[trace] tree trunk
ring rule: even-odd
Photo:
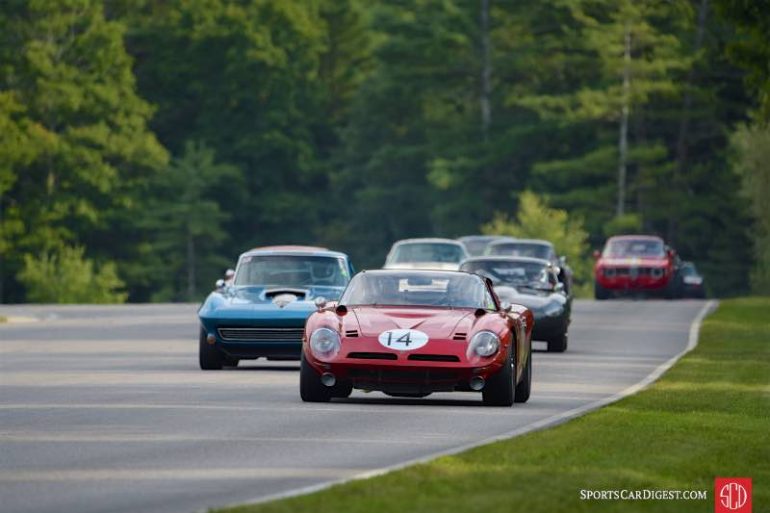
[[[481,0],[481,11],[480,15],[481,27],[481,50],[482,56],[481,79],[481,89],[480,102],[482,122],[482,137],[485,142],[488,138],[488,134],[491,121],[491,106],[490,102],[491,88],[491,75],[492,73],[490,55],[489,7],[490,0]]]
[[[690,114],[693,99],[689,88],[695,83],[695,71],[694,66],[689,70],[685,86],[685,92],[683,100],[682,111],[676,148],[677,162],[674,168],[673,184],[675,191],[680,192],[685,188],[689,145]],[[701,0],[698,10],[698,19],[693,50],[693,54],[697,55],[702,46],[708,9],[709,0]],[[673,216],[668,219],[667,239],[671,244],[675,244],[678,233],[678,219]],[[692,194],[692,190],[687,192]]]
[[[627,169],[628,135],[628,127],[630,95],[630,75],[631,53],[631,41],[630,24],[626,23],[624,38],[624,55],[623,78],[622,103],[619,139],[618,190],[616,213],[617,216],[622,216],[625,212]]]

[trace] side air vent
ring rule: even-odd
[[[467,336],[467,333],[461,332],[456,332],[453,337],[453,340],[458,340],[462,341],[466,340]]]
[[[345,331],[345,337],[348,338],[357,338],[359,335],[358,331],[354,329],[353,330],[349,330]]]

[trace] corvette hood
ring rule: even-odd
[[[362,336],[377,337],[382,332],[393,329],[413,329],[421,331],[427,334],[432,338],[451,338],[460,323],[468,323],[468,327],[460,330],[465,332],[469,331],[470,324],[473,317],[473,311],[468,309],[411,308],[397,307],[355,307],[351,309],[357,320]]]
[[[231,287],[221,292],[212,292],[203,304],[199,310],[199,317],[204,318],[215,318],[238,319],[279,317],[286,318],[305,318],[316,309],[314,299],[318,297],[324,297],[329,300],[337,300],[343,289],[339,287],[311,287],[302,289],[278,287]]]

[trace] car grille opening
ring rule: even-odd
[[[393,353],[369,352],[352,352],[347,355],[348,358],[358,359],[381,360],[397,360],[397,355]]]
[[[455,355],[426,354],[413,354],[408,356],[408,360],[419,361],[427,361],[450,362],[459,362],[460,358]]]
[[[225,341],[246,342],[294,342],[301,343],[304,332],[304,328],[285,328],[251,327],[223,327],[218,329],[219,336]]]
[[[460,332],[456,332],[453,337],[453,340],[457,340],[462,341],[466,340],[467,334],[468,333]]]
[[[350,338],[356,338],[360,335],[359,334],[357,330],[349,330],[345,331],[345,337]]]
[[[390,382],[425,383],[440,381],[446,381],[453,382],[459,380],[459,373],[440,369],[408,370],[350,369],[349,374],[350,379],[375,383]]]

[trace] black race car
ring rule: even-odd
[[[476,273],[492,281],[495,292],[502,301],[525,306],[533,312],[535,323],[532,339],[546,341],[550,352],[562,352],[567,349],[569,324],[571,319],[571,296],[565,292],[564,285],[557,277],[558,270],[547,260],[525,257],[486,256],[467,259],[461,265],[460,270]]]

